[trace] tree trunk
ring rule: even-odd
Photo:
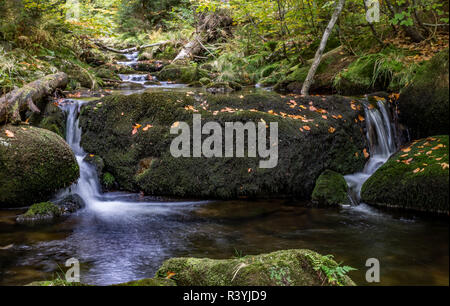
[[[302,91],[301,90],[302,95],[309,95],[309,89],[313,81],[316,72],[319,65],[329,37],[344,6],[346,0],[339,0],[333,14],[331,19],[327,27],[324,32],[321,42],[317,51],[316,52],[314,60],[311,66],[305,81],[303,84]]]
[[[68,76],[63,72],[60,73],[49,75],[30,83],[26,84],[22,88],[16,89],[0,97],[0,123],[9,122],[16,124],[21,122],[20,112],[24,111],[28,109],[34,112],[41,112],[35,104],[44,97],[54,92],[58,88],[64,88],[68,83]]]

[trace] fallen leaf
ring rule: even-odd
[[[176,275],[176,273],[172,272],[168,271],[170,272],[167,272],[167,276],[166,277],[167,279],[171,279],[172,277]]]
[[[147,131],[149,129],[153,127],[153,125],[147,124],[143,129],[143,131]]]
[[[407,148],[405,148],[401,150],[401,151],[406,153],[411,151],[411,148],[409,147]]]
[[[333,127],[331,127],[328,129],[329,133],[333,133],[337,130]]]
[[[15,137],[14,133],[8,130],[5,130],[5,132],[6,136],[10,138],[14,138]]]
[[[304,127],[303,125],[303,129],[307,130],[308,131],[312,130],[311,129],[310,127],[305,125]]]
[[[367,151],[367,149],[365,149],[363,150],[364,156],[366,159],[370,157],[370,155]]]
[[[415,174],[421,171],[421,168],[418,168],[414,170],[413,173]]]
[[[362,115],[358,115],[358,117],[359,121],[363,122],[365,119]]]
[[[172,128],[177,128],[179,126],[179,122],[178,121],[174,123],[173,123],[171,127]]]

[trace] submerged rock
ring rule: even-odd
[[[69,186],[79,178],[79,168],[74,155],[68,144],[58,135],[48,130],[27,126],[19,126],[7,125],[0,128],[0,207],[20,207],[48,200],[54,192]]]
[[[409,129],[412,139],[415,139],[432,135],[449,135],[449,56],[448,49],[435,56],[421,68],[409,86],[402,90],[398,103],[400,121]]]
[[[364,123],[357,118],[363,111],[361,105],[343,97],[281,97],[275,93],[253,94],[242,96],[198,95],[179,93],[157,93],[148,92],[138,95],[104,97],[101,108],[96,108],[96,102],[82,106],[80,121],[83,132],[81,144],[86,151],[102,158],[106,168],[114,177],[121,189],[131,191],[142,191],[148,194],[186,197],[231,198],[244,197],[285,196],[292,195],[309,200],[317,177],[326,169],[346,174],[356,172],[364,167],[365,161],[363,150],[367,148],[366,139],[362,128]],[[171,141],[178,135],[170,135],[170,127],[176,122],[186,122],[192,128],[193,114],[201,114],[203,122],[216,121],[224,128],[225,122],[277,122],[279,132],[278,165],[271,169],[260,168],[260,158],[204,158],[174,158],[170,152]],[[245,144],[246,153],[249,147]]]
[[[395,155],[372,176],[367,181],[363,186],[361,193],[362,201],[368,204],[384,207],[389,207],[410,210],[443,214],[449,215],[449,160],[448,135],[444,136],[435,136],[413,142],[410,146],[403,149]]]
[[[156,277],[166,277],[171,276],[178,286],[323,286],[338,285],[351,286],[356,284],[347,276],[338,275],[335,270],[339,265],[329,256],[323,256],[311,250],[298,250],[284,250],[266,254],[232,259],[218,260],[203,258],[173,258],[166,261],[156,273]]]
[[[86,206],[81,197],[77,195],[70,195],[66,197],[57,201],[53,202],[45,202],[34,204],[23,214],[18,216],[16,219],[17,223],[22,224],[34,225],[51,224],[63,219],[69,216],[73,213]]]
[[[325,170],[316,181],[316,185],[313,192],[312,197],[313,202],[319,205],[324,206],[335,206],[345,204],[349,204],[348,191],[348,186],[346,182],[344,177],[340,174],[336,172],[329,170]]]

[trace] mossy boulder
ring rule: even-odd
[[[164,68],[163,67],[167,65],[167,63],[162,61],[153,61],[147,60],[145,61],[140,61],[134,64],[133,67],[136,71],[147,72],[153,73],[156,72],[160,71]]]
[[[208,76],[208,72],[196,66],[188,66],[173,64],[166,66],[156,75],[158,79],[162,81],[171,81],[188,84],[201,79]]]
[[[284,97],[274,93],[239,95],[208,95],[160,92],[147,92],[127,96],[109,96],[102,99],[102,108],[96,108],[97,102],[86,103],[81,109],[80,122],[83,132],[81,144],[86,151],[102,158],[107,172],[111,173],[122,190],[142,192],[147,194],[186,197],[224,198],[275,196],[285,196],[292,195],[309,200],[317,178],[326,168],[346,175],[362,170],[366,161],[362,150],[368,147],[363,129],[364,123],[356,119],[364,112],[359,102],[338,96]],[[277,167],[270,169],[259,168],[259,158],[244,157],[240,158],[174,158],[170,152],[171,141],[178,135],[170,135],[170,128],[175,122],[182,121],[192,127],[193,114],[201,114],[203,123],[214,120],[224,128],[226,122],[277,122],[279,138]],[[247,136],[245,147],[247,152]]]
[[[449,134],[449,55],[448,49],[433,57],[429,62],[425,63],[416,75],[411,84],[402,90],[398,103],[400,121],[409,129],[411,137],[414,139],[436,135]]]
[[[319,286],[340,285],[351,286],[356,284],[347,276],[335,276],[335,280],[329,282],[323,271],[327,269],[331,270],[336,268],[338,264],[328,256],[323,256],[311,250],[284,250],[267,254],[231,259],[225,259],[219,260],[203,258],[173,258],[165,261],[157,272],[155,277],[164,277],[171,276],[178,286]]]
[[[335,93],[336,91],[334,87],[334,79],[337,74],[344,69],[347,68],[354,59],[353,57],[343,54],[337,54],[336,56],[328,57],[321,62],[317,70],[310,88],[310,93]],[[290,70],[286,77],[278,81],[274,88],[275,91],[283,93],[291,93],[300,94],[304,82],[308,74],[311,65],[297,65]],[[266,79],[261,83],[264,85],[270,85],[271,82]]]
[[[17,207],[24,206],[48,200],[54,192],[69,186],[79,178],[79,168],[72,150],[62,138],[53,132],[35,127],[6,125],[0,128],[0,207]]]
[[[325,170],[319,177],[316,182],[316,185],[313,192],[312,197],[313,202],[321,206],[336,206],[349,203],[348,194],[348,186],[346,182],[344,177],[340,174],[336,172],[329,170]]]
[[[362,201],[368,204],[384,207],[389,207],[401,209],[443,214],[449,215],[449,162],[448,135],[444,136],[436,136],[415,141],[396,154],[371,177],[367,181],[363,186],[361,193]]]
[[[95,72],[97,76],[98,77],[102,79],[111,80],[115,80],[120,81],[120,79],[117,73],[113,70],[111,66],[101,66],[96,69]]]

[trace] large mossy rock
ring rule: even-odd
[[[310,93],[332,93],[336,92],[334,85],[334,79],[337,74],[348,66],[355,58],[344,54],[337,54],[336,56],[328,57],[321,62],[315,75],[310,88]],[[305,66],[297,66],[292,68],[290,73],[276,84],[274,88],[275,91],[283,93],[289,92],[290,93],[300,94],[304,82],[308,74],[310,68],[310,64]]]
[[[361,193],[362,201],[368,204],[380,206],[442,214],[449,214],[449,162],[448,135],[444,136],[435,136],[413,142],[410,146],[403,149],[395,155],[372,176],[367,181],[363,186]]]
[[[175,82],[188,84],[201,79],[209,76],[207,71],[195,66],[171,64],[172,65],[165,66],[160,72],[156,74],[158,80],[165,81],[171,81]]]
[[[311,250],[284,250],[266,254],[232,259],[218,260],[203,258],[173,258],[165,261],[157,272],[155,277],[166,277],[172,274],[172,278],[178,286],[306,286],[339,285],[351,286],[356,284],[347,276],[335,276],[335,281],[329,282],[322,269],[333,269],[337,267],[337,263],[328,256],[323,256]]]
[[[336,172],[329,170],[325,170],[316,181],[316,185],[313,192],[312,197],[313,202],[321,206],[336,206],[344,204],[349,204],[348,191],[348,186],[346,182],[344,177],[340,174]]]
[[[41,202],[48,200],[52,194],[62,188],[69,186],[79,178],[79,168],[72,150],[62,138],[53,132],[35,127],[6,125],[0,128],[0,207],[19,207]]]
[[[229,198],[292,195],[307,199],[311,196],[317,178],[326,168],[345,174],[357,172],[365,166],[363,151],[367,146],[362,127],[364,123],[356,119],[364,112],[358,103],[342,97],[283,97],[272,93],[229,96],[215,95],[194,95],[179,93],[157,93],[147,92],[139,95],[105,97],[100,102],[87,103],[81,110],[80,123],[83,131],[82,146],[88,152],[101,157],[104,162],[104,171],[112,174],[120,188],[131,191],[143,191],[147,194],[187,197]],[[203,124],[207,121],[216,121],[224,128],[225,122],[277,122],[279,132],[278,165],[271,169],[259,168],[259,158],[173,158],[170,152],[171,141],[178,135],[170,135],[170,127],[177,121],[187,122],[192,129],[193,114],[201,114]]]
[[[425,137],[432,135],[440,135],[449,134],[449,55],[448,49],[435,56],[421,68],[409,86],[402,90],[398,103],[400,121],[409,129],[411,137],[414,139]]]

